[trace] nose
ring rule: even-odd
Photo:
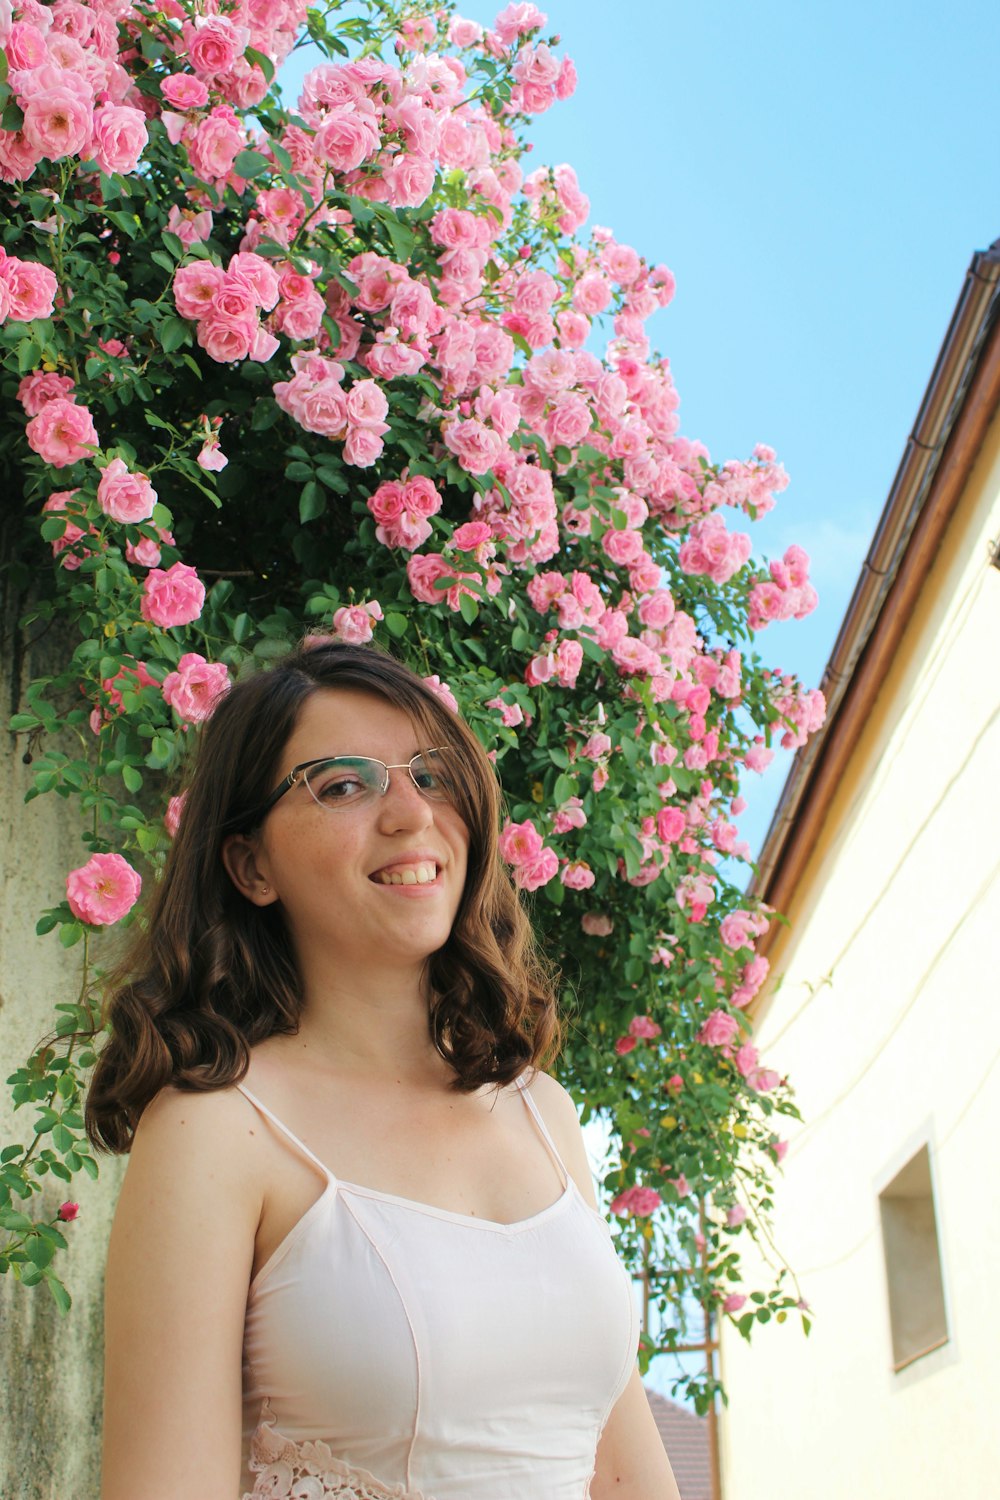
[[[430,802],[417,788],[407,766],[388,768],[389,785],[384,795],[379,798],[379,824],[383,829],[420,828],[427,827],[433,820],[433,810]]]

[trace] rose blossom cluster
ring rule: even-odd
[[[367,500],[367,506],[376,522],[376,539],[385,546],[411,551],[422,545],[433,533],[429,518],[441,510],[442,496],[428,476],[417,475],[410,478],[405,475],[398,481],[384,481]]]
[[[770,577],[754,585],[750,592],[748,622],[751,630],[758,631],[773,620],[802,619],[812,612],[818,602],[818,595],[808,579],[809,557],[801,547],[792,544],[785,552],[781,560],[772,561],[769,568]]]
[[[638,1015],[631,1021],[626,1035],[617,1039],[614,1045],[614,1049],[617,1055],[622,1056],[626,1055],[634,1049],[640,1041],[648,1041],[653,1040],[661,1034],[661,1027],[647,1015]]]
[[[32,2],[18,6],[15,20],[8,5],[6,24],[0,24],[0,37],[7,55],[8,81],[24,120],[16,131],[0,130],[0,177],[9,182],[26,181],[44,158],[54,162],[71,156],[94,161],[105,174],[133,172],[148,140],[145,117],[132,92],[132,80],[120,61],[117,16],[96,7],[55,8]]]
[[[173,291],[175,305],[180,316],[195,321],[197,342],[214,361],[226,363],[248,359],[267,361],[278,347],[278,340],[261,321],[261,313],[275,309],[280,297],[279,277],[271,262],[252,252],[242,252],[232,256],[226,270],[209,260],[200,259],[178,268],[174,276]]]
[[[826,719],[826,698],[820,689],[805,690],[796,678],[787,675],[780,677],[772,683],[769,696],[775,708],[789,724],[781,736],[781,746],[786,749],[795,749],[805,744],[809,736],[821,728]]]
[[[542,836],[529,819],[519,824],[508,821],[501,833],[499,841],[500,852],[505,861],[513,867],[515,884],[522,890],[533,891],[546,884],[558,873],[559,861],[555,851],[544,845]]]
[[[383,436],[389,429],[385,420],[389,402],[375,380],[357,380],[349,390],[343,390],[344,369],[341,364],[317,354],[304,351],[292,357],[294,373],[290,381],[276,383],[273,388],[275,401],[305,429],[331,439],[343,440],[343,456],[346,463],[361,467],[371,466],[381,454],[384,446]]]
[[[663,1204],[663,1199],[655,1189],[639,1186],[634,1186],[627,1189],[613,1199],[610,1206],[611,1212],[620,1216],[647,1217]]]

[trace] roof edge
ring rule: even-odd
[[[881,680],[881,673],[859,667],[885,664],[909,617],[916,591],[911,578],[906,602],[894,598],[892,611],[885,609],[908,560],[918,562],[917,582],[924,576],[934,556],[935,546],[950,520],[1000,394],[1000,239],[973,257],[864,564],[820,684],[828,703],[825,726],[797,752],[767,833],[749,893],[781,911],[805,865],[843,767],[856,742]],[[953,483],[946,484],[942,459],[948,447],[959,464],[946,466]],[[764,953],[779,936],[774,923],[757,949]],[[823,790],[820,799],[806,813],[807,794]],[[891,644],[885,629],[891,615]]]

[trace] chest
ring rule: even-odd
[[[564,1177],[518,1091],[429,1100],[399,1090],[361,1097],[340,1089],[336,1102],[309,1093],[287,1103],[282,1119],[298,1139],[340,1183],[482,1222],[509,1224],[528,1219],[557,1201],[565,1186]],[[289,1139],[260,1119],[265,1175],[264,1206],[255,1246],[254,1275],[323,1192],[325,1184],[316,1167]]]

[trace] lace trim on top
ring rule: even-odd
[[[348,1464],[334,1455],[326,1443],[319,1441],[296,1443],[275,1429],[273,1414],[266,1418],[270,1410],[265,1400],[260,1422],[251,1438],[249,1468],[257,1477],[252,1491],[243,1495],[240,1500],[335,1500],[434,1500],[431,1496],[407,1489],[402,1485],[388,1486],[367,1471]]]

